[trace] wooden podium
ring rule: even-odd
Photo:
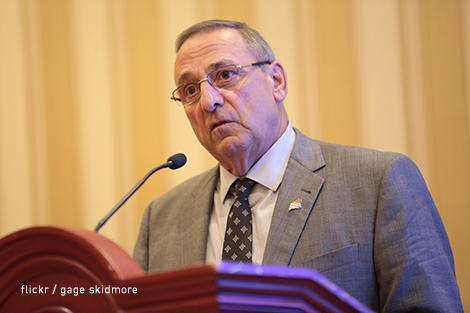
[[[100,235],[86,230],[51,227],[33,227],[14,233],[0,240],[0,313],[105,313],[194,312],[373,312],[320,274],[312,270],[264,265],[239,265],[231,263],[223,263],[212,265],[203,264],[174,271],[163,272],[147,275],[127,253],[111,241]]]

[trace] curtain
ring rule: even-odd
[[[417,163],[426,179],[447,229],[454,252],[457,273],[465,308],[470,310],[470,255],[467,242],[470,232],[470,0],[249,0],[228,1],[208,0],[40,0],[1,0],[0,5],[0,236],[34,225],[50,225],[91,229],[139,179],[174,153],[183,152],[189,157],[187,165],[175,171],[165,170],[155,174],[100,232],[131,252],[137,235],[142,214],[149,202],[184,180],[214,166],[217,162],[198,144],[183,110],[169,99],[173,88],[174,40],[179,33],[196,22],[214,18],[244,21],[264,35],[288,73],[289,93],[285,102],[292,124],[311,138],[343,144],[404,153]]]

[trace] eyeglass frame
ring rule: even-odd
[[[237,69],[237,75],[240,76],[240,75],[239,70],[247,67],[264,65],[273,63],[271,61],[261,61],[242,65],[228,64],[224,66],[215,69],[207,74],[205,78],[199,81],[194,80],[183,84],[177,87],[172,93],[170,99],[175,101],[178,106],[187,106],[192,104],[196,102],[200,99],[201,87],[200,87],[202,82],[206,81],[214,88],[218,90],[223,88],[212,85],[214,84],[209,79],[210,75],[219,70],[226,67],[233,66]],[[174,97],[178,89],[189,84],[194,84],[192,83],[197,83],[199,93],[199,97],[197,99],[183,105],[181,98]],[[230,87],[235,85],[241,80],[241,76],[236,82],[226,87]]]

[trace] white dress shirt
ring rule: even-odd
[[[284,175],[287,165],[295,140],[295,134],[289,121],[288,126],[283,134],[275,143],[258,161],[245,176],[257,182],[253,188],[248,199],[252,211],[253,233],[253,251],[252,262],[256,264],[262,264],[263,257],[272,217],[275,205],[278,195],[278,190]],[[222,251],[228,214],[235,197],[229,190],[234,181],[239,178],[220,166],[220,174],[214,195],[213,207],[209,227],[209,232],[206,255],[206,262],[211,263],[220,261],[222,257]]]

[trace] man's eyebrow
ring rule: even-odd
[[[178,86],[182,84],[190,79],[190,77],[195,76],[190,72],[186,72],[182,73],[178,78],[177,83]]]
[[[211,63],[209,67],[209,71],[211,71],[225,66],[234,64],[232,60],[224,59],[218,61],[217,62]]]

